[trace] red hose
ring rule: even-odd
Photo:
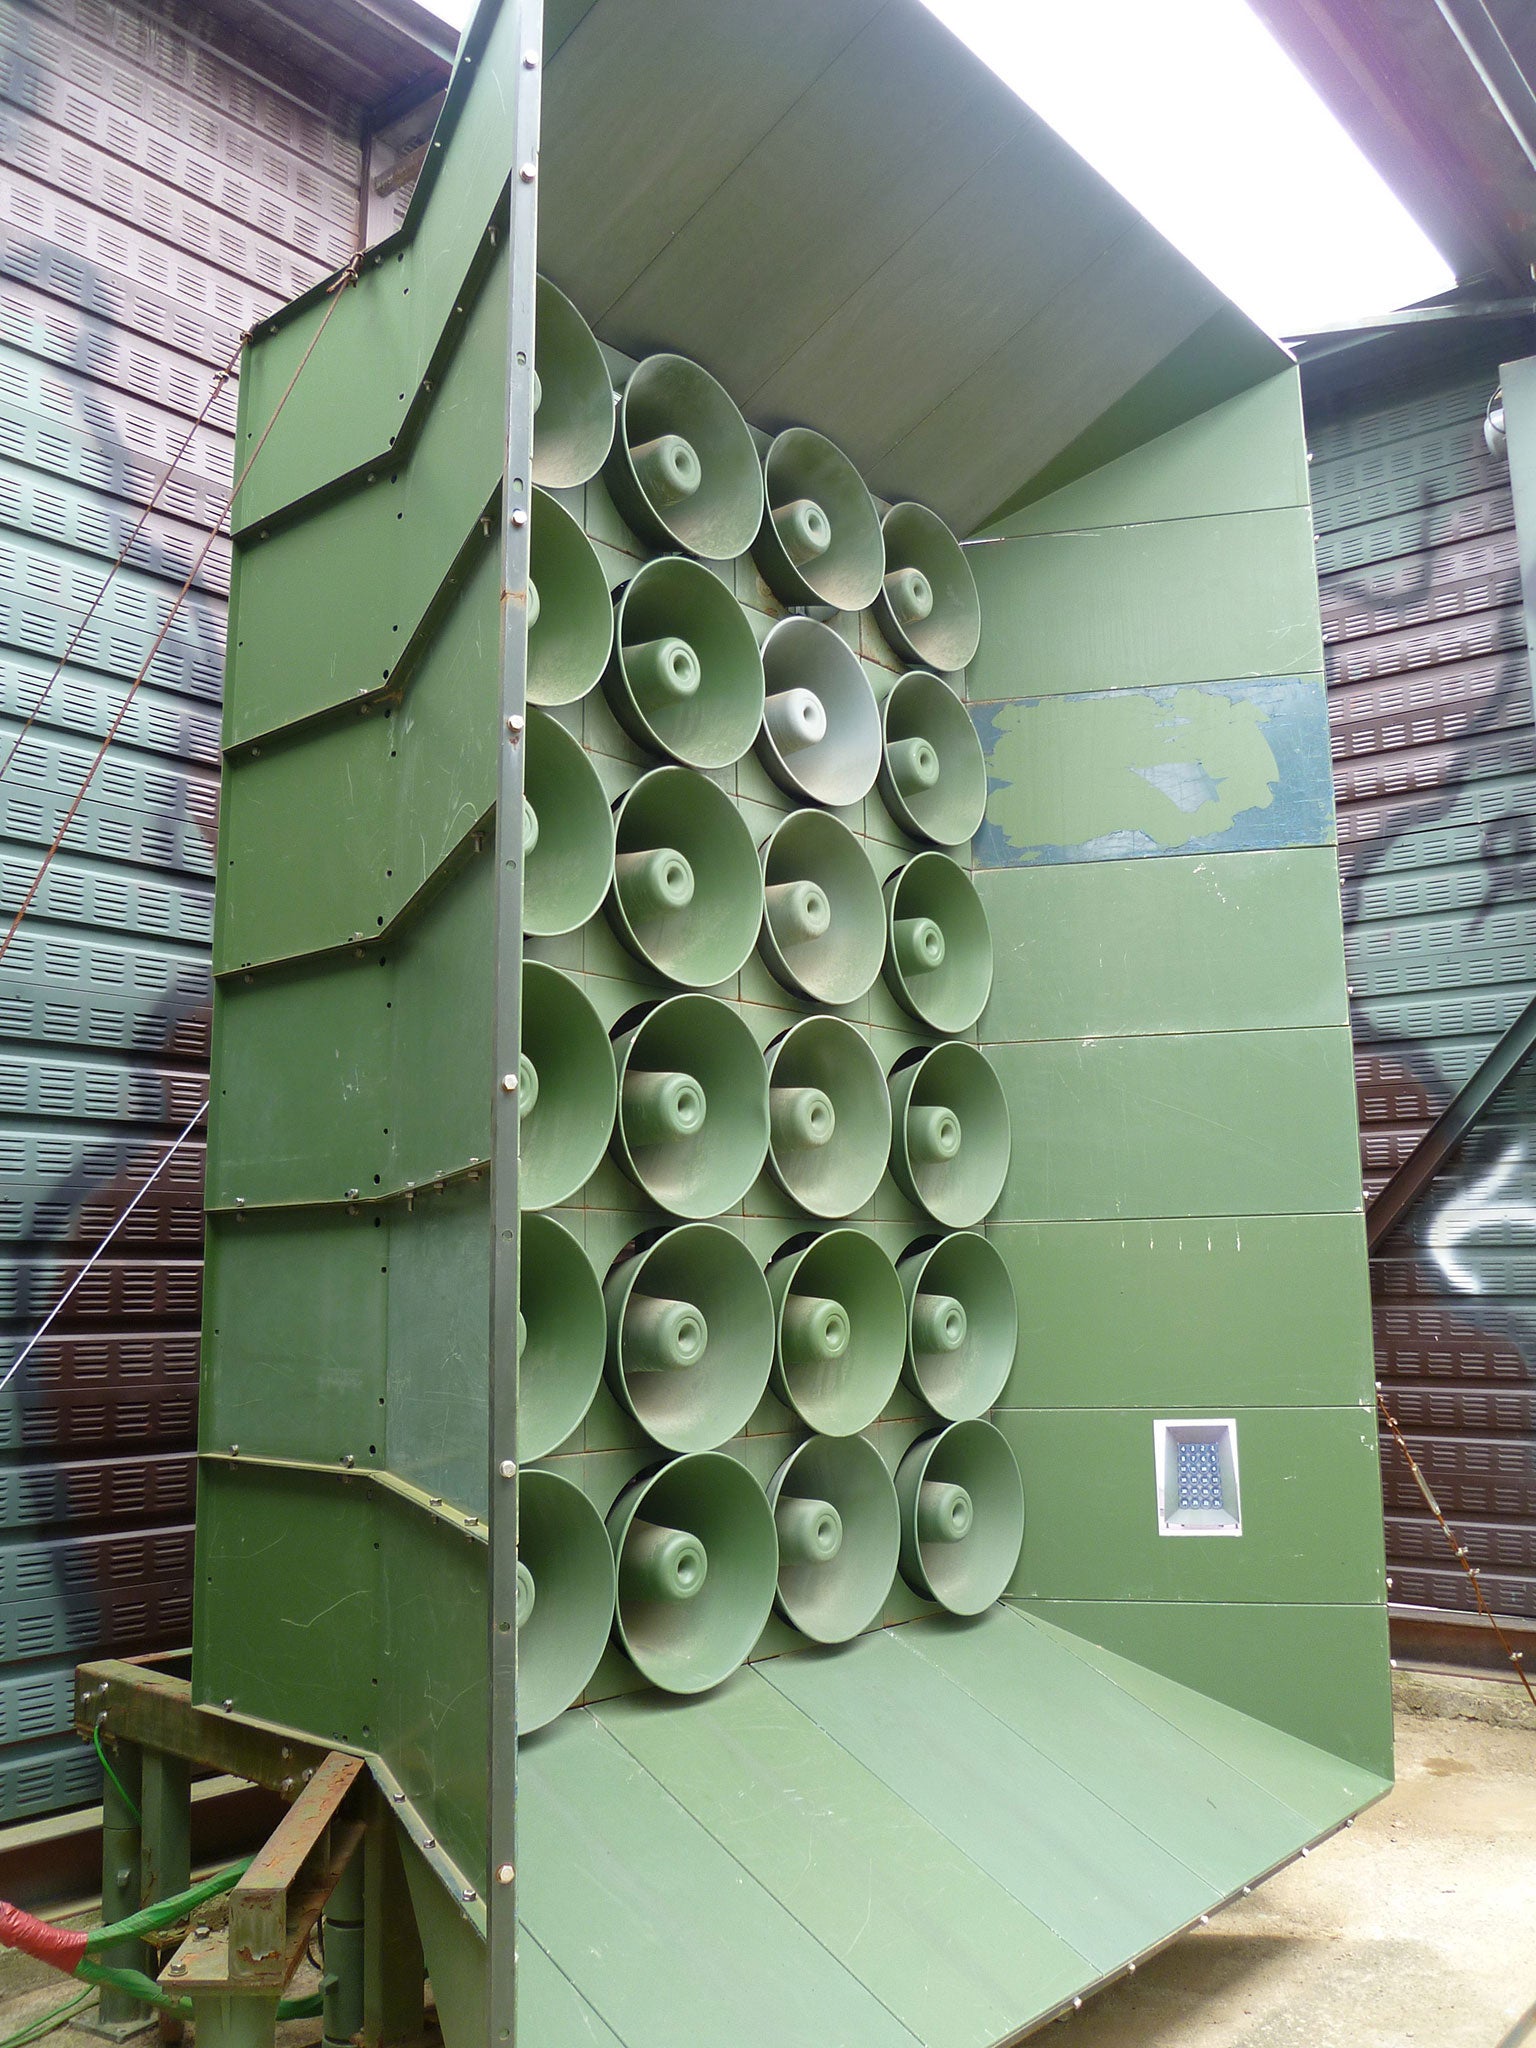
[[[0,1900],[0,1945],[20,1951],[69,1975],[73,1975],[86,1950],[88,1936],[85,1930],[76,1931],[63,1929],[40,1920],[8,1901]]]

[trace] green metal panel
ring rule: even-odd
[[[976,551],[977,580],[993,626],[969,677],[973,698],[1039,695],[1321,672],[1322,650],[1317,616],[1309,513],[1301,507],[1132,524],[1103,524],[1084,532],[1046,533],[998,542]],[[1029,647],[1027,666],[1018,671],[1006,650],[1017,644]],[[1171,608],[1165,600],[1170,587],[1185,591],[1187,602]]]
[[[1347,1029],[1334,1027],[1047,1041],[998,1045],[992,1057],[1027,1142],[1017,1145],[997,1212],[1001,1221],[1071,1217],[1229,1216],[1259,1213],[1311,1213],[1359,1208],[1358,1165],[1344,1110],[1352,1095],[1351,1047]]]
[[[1357,1213],[1078,1221],[995,1225],[991,1232],[1013,1279],[1020,1305],[1020,1335],[1014,1370],[1000,1406],[1031,1408],[1181,1407],[1196,1413],[1223,1413],[1238,1383],[1246,1406],[1312,1406],[1370,1396],[1369,1307],[1362,1273],[1363,1221]]]
[[[998,947],[993,989],[981,1026],[985,1038],[998,1040],[1335,1025],[1344,1022],[1342,946],[1336,920],[1338,870],[1331,849],[1313,848],[1198,858],[1041,866],[1023,890],[1008,871],[982,870],[976,886],[990,917],[1013,941]]]

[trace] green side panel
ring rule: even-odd
[[[396,442],[410,439],[416,411],[430,394],[419,394],[476,265],[488,262],[492,246],[487,234],[510,171],[511,126],[506,117],[505,83],[519,63],[514,10],[481,8],[461,47],[459,63],[477,66],[449,136],[437,134],[405,226],[409,241],[382,244],[369,257],[316,343],[332,299],[323,289],[310,294],[258,333],[263,346],[250,352],[242,381],[243,447],[248,457],[259,439],[254,423],[270,421],[291,379],[304,367],[238,495],[233,525],[239,534],[337,479],[388,457]],[[500,439],[501,406],[491,430]]]
[[[1051,1599],[1028,1603],[1030,1612],[1083,1639],[1288,1733],[1371,1774],[1385,1791],[1392,1778],[1392,1727],[1388,1625],[1384,1603],[1352,1607],[1335,1605],[1152,1603],[1124,1600],[1089,1602]]]
[[[1020,1308],[1020,1336],[1014,1371],[999,1405],[1035,1409],[1152,1407],[1223,1416],[1235,1398],[1246,1407],[1301,1407],[1371,1399],[1370,1305],[1362,1272],[1364,1219],[1356,1214],[1102,1221],[997,1225],[990,1233],[1011,1272]]]
[[[1331,848],[1159,860],[1041,866],[1021,888],[1005,872],[980,870],[975,880],[993,930],[996,963],[992,994],[980,1028],[987,1040],[1046,1039],[1098,1034],[1223,1031],[1265,1027],[1338,1025],[1346,1021],[1337,867]]]
[[[1357,1208],[1360,1200],[1353,1106],[1352,1048],[1347,1028],[1147,1036],[997,1045],[991,1055],[1008,1097],[1015,1136],[1011,1167],[996,1214],[1000,1221],[1062,1217],[1231,1216],[1268,1212],[1308,1213]]]
[[[1299,419],[1299,372],[1277,372],[1267,342],[1235,307],[1223,305],[1089,426],[992,515],[1010,529],[1018,507],[1068,497],[1072,485],[1102,468],[1116,471],[1116,494],[1133,493],[1145,469],[1155,470],[1179,449],[1179,430],[1199,432],[1201,416],[1235,394],[1290,385],[1295,393],[1291,418],[1242,416],[1239,449],[1221,453],[1244,456],[1232,481],[1233,509],[1268,505],[1266,455],[1269,443],[1289,443],[1294,463],[1304,458]],[[1165,516],[1140,510],[1127,516]]]
[[[230,989],[216,1009],[214,1057],[217,1074],[207,1200],[209,1207],[328,1201],[397,1192],[481,1164],[488,1154],[494,987],[487,965],[492,953],[493,871],[489,853],[473,858],[386,950],[344,954]]]
[[[478,537],[461,563],[463,588],[441,631],[427,638],[419,663],[400,684],[401,694],[227,760],[222,794],[227,850],[221,863],[214,965],[222,971],[273,962],[386,934],[447,857],[486,816],[494,801],[500,565],[494,546]]]
[[[409,666],[421,642],[431,606],[500,483],[504,455],[505,373],[508,288],[505,260],[491,266],[412,448],[376,469],[324,511],[326,546],[317,549],[308,519],[248,540],[241,557],[238,619],[230,650],[231,705],[224,743],[232,747],[333,707],[375,694]],[[495,669],[494,635],[485,653]]]
[[[587,1713],[568,1714],[522,1747],[519,1772],[521,1861],[519,1907],[522,1924],[628,2048],[675,2048],[681,2043],[741,2043],[743,2048],[783,2048],[784,2042],[841,2041],[867,2048],[913,2048],[915,2037],[723,1848],[680,1802]],[[679,1711],[709,1714],[707,1699]]]
[[[1322,671],[1310,513],[1288,508],[1000,540],[970,551],[988,627],[967,682],[972,699],[1008,698]],[[1170,605],[1167,594],[1176,589],[1185,601]],[[1028,649],[1020,668],[1014,648]]]
[[[486,1752],[484,1545],[388,1494],[361,1475],[246,1465],[204,1456],[200,1468],[198,1568],[202,1587],[217,1587],[217,1606],[205,1597],[194,1609],[194,1648],[201,1698],[232,1705],[238,1713],[307,1730],[321,1738],[385,1753],[408,1797],[430,1814],[437,1836],[459,1866],[480,1876],[483,1860],[484,1763]],[[240,1630],[227,1625],[231,1612],[242,1616]]]
[[[1029,1520],[1013,1592],[1023,1597],[1165,1601],[1283,1601],[1357,1605],[1385,1596],[1374,1408],[1253,1409],[1231,1404],[1220,1413],[1237,1421],[1242,1536],[1201,1540],[1160,1534],[1155,1483],[1153,1410],[1001,1410],[995,1419],[1013,1447],[1023,1473]],[[1084,1543],[1081,1513],[1090,1510],[1094,1540]]]
[[[1298,370],[1267,378],[1152,441],[996,521],[988,531],[1008,537],[1308,506],[1309,488]]]
[[[1084,1961],[902,1798],[774,1688],[745,1676],[722,1687],[704,1710],[681,1714],[651,1694],[597,1709],[601,1724],[706,1827],[714,1838],[922,2042],[948,2038],[986,2044],[1006,2035],[1022,2010],[1075,1990],[1085,1975]],[[933,1942],[934,1898],[942,1898],[949,1931],[942,1950]],[[741,1765],[751,1758],[753,1798],[742,1798]]]
[[[483,1940],[402,1830],[399,1840],[437,2013],[445,2038],[478,2041],[486,2039],[485,1961]],[[545,2002],[543,1978],[536,1968],[530,1973],[531,2003],[541,2018],[559,2010],[557,2001]],[[562,2045],[567,2038],[580,2042],[583,2037],[552,2031],[546,2038]]]
[[[1130,1699],[1147,1705],[1319,1829],[1336,1826],[1340,1816],[1357,1810],[1387,1791],[1389,1781],[1338,1756],[1283,1736],[1264,1723],[1141,1663],[1133,1663],[1044,1621],[1034,1612],[1035,1628],[1111,1679]]]

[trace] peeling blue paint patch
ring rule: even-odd
[[[1332,844],[1335,839],[1332,772],[1324,680],[1308,675],[974,703],[970,707],[987,758],[989,791],[986,816],[973,848],[977,866],[987,868]]]

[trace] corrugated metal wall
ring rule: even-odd
[[[1536,739],[1508,468],[1486,452],[1482,417],[1499,376],[1496,338],[1355,384],[1309,401],[1313,496],[1327,660],[1363,1163],[1368,1198],[1374,1195],[1536,992]],[[1372,1261],[1378,1379],[1500,1612],[1536,1618],[1536,1078],[1518,1076]],[[1394,1605],[1457,1611],[1473,1606],[1472,1593],[1400,1457],[1384,1437],[1387,1555]]]
[[[0,0],[0,763],[78,630],[45,706],[0,777],[0,930],[15,912],[112,716],[161,627],[228,488],[235,393],[228,387],[180,456],[176,452],[241,329],[351,254],[358,233],[358,108],[273,63],[193,5]],[[0,970],[0,1366],[2,1370],[206,1096],[209,943],[228,544],[217,542],[180,610]],[[202,1146],[198,1129],[0,1399],[0,1819],[96,1797],[93,1761],[65,1730],[72,1665],[90,1652],[133,1653],[189,1639],[192,1481],[200,1293]],[[123,568],[94,602],[152,490],[175,465]]]

